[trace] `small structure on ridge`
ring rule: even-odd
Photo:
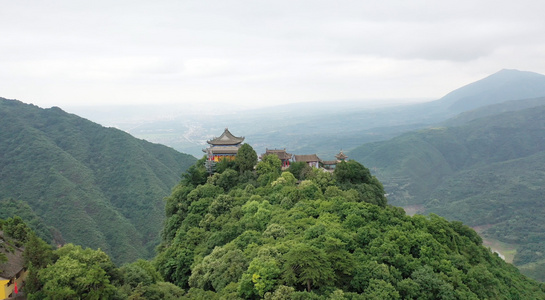
[[[266,149],[266,153],[262,154],[260,158],[261,159],[266,156],[269,155],[275,155],[281,160],[282,164],[282,168],[288,168],[290,165],[290,160],[292,159],[293,155],[289,153],[287,153],[285,147],[282,151],[282,149]]]
[[[320,166],[321,159],[315,154],[312,154],[308,155],[294,155],[295,161],[296,162],[304,162],[308,164],[308,165],[312,167],[319,168]]]
[[[0,299],[6,299],[15,297],[20,290],[24,285],[28,273],[23,264],[23,249],[13,245],[4,239],[3,232],[0,230],[0,253],[4,253],[8,261],[0,265]]]
[[[347,156],[343,153],[342,149],[339,151],[341,152],[334,156],[336,157],[338,162],[345,161],[347,160],[348,156]]]
[[[336,160],[328,161],[322,161],[322,166],[323,164],[324,169],[329,170],[334,170],[337,164],[339,163],[347,160],[348,156],[345,155],[341,149],[339,154],[335,155]]]
[[[220,137],[216,137],[206,142],[211,146],[203,150],[203,152],[207,153],[207,160],[210,161],[218,162],[225,159],[231,160],[231,161],[235,159],[237,152],[245,138],[243,137],[237,137],[232,134],[227,127]]]

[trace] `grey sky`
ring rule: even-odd
[[[438,98],[456,88],[506,68],[545,73],[545,2],[540,0],[499,1],[300,1],[175,1],[0,1],[0,97],[13,98],[44,107],[70,105],[166,103],[234,103],[245,106],[259,106],[295,102],[346,99],[409,98]]]

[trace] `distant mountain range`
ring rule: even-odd
[[[370,167],[385,186],[390,204],[404,207],[419,205],[420,213],[435,213],[450,219],[460,220],[469,225],[484,228],[484,235],[518,247],[513,261],[535,278],[544,281],[545,271],[536,272],[536,268],[545,270],[545,208],[544,204],[545,186],[545,97],[504,102],[466,112],[433,127],[404,134],[387,141],[365,144],[348,153],[349,157],[359,161]]]
[[[452,113],[456,114],[482,107],[511,100],[515,100],[535,98],[545,96],[545,76],[537,73],[522,71],[505,69],[483,79],[455,90],[438,100],[426,104],[431,107],[436,106]]]
[[[137,139],[118,129],[107,128],[57,108],[44,109],[18,101],[0,98],[0,200],[11,213],[18,212],[25,216],[35,216],[30,224],[36,224],[36,220],[41,219],[51,231],[50,240],[58,244],[69,242],[93,248],[100,248],[110,254],[116,262],[120,263],[154,255],[154,246],[158,243],[164,217],[163,198],[168,195],[184,171],[197,160],[193,156],[180,153],[171,148]],[[38,231],[48,236],[42,225]]]
[[[391,204],[403,206],[418,206],[422,212],[435,212],[449,218],[462,220],[472,225],[484,225],[485,235],[520,246],[514,261],[520,265],[532,262],[541,262],[545,247],[540,241],[543,230],[538,225],[531,228],[520,224],[535,224],[532,211],[539,211],[544,177],[541,173],[543,144],[543,120],[545,101],[545,75],[514,70],[503,70],[481,80],[458,89],[435,101],[425,103],[379,108],[367,108],[360,103],[350,102],[288,105],[274,108],[221,114],[195,114],[188,116],[162,118],[151,116],[147,121],[119,122],[119,127],[137,136],[201,156],[206,140],[221,133],[226,126],[236,135],[242,135],[260,154],[267,148],[281,148],[295,154],[317,153],[323,160],[331,159],[341,149],[371,169],[385,186]],[[87,245],[96,245],[108,251],[119,261],[127,253],[128,260],[152,253],[159,229],[163,218],[161,199],[178,180],[179,174],[196,159],[165,147],[138,140],[119,130],[103,127],[56,108],[46,109],[2,99],[0,108],[1,168],[0,199],[8,197],[23,200],[35,211],[25,214],[38,216],[61,233],[61,239]],[[110,220],[114,220],[121,225],[110,226]],[[118,239],[117,232],[125,232],[124,237]],[[139,245],[145,245],[146,250],[140,250]]]
[[[139,115],[134,109],[123,117],[119,117],[115,125],[137,137],[170,146],[180,151],[200,157],[204,154],[201,149],[205,147],[207,139],[220,134],[227,127],[235,134],[245,136],[247,141],[260,153],[264,153],[266,148],[285,148],[289,153],[300,154],[308,154],[317,153],[321,159],[330,160],[341,149],[348,151],[366,143],[386,140],[412,130],[421,129],[456,116],[460,113],[494,103],[545,96],[545,76],[536,73],[513,70],[502,70],[481,80],[458,89],[435,101],[416,104],[408,104],[385,107],[372,107],[363,101],[341,101],[325,103],[299,103],[268,108],[222,113],[182,113],[163,116],[159,113],[148,115],[147,119],[131,117]]]

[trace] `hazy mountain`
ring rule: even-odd
[[[458,113],[489,105],[511,100],[527,99],[545,96],[545,75],[526,71],[510,70],[505,69],[483,79],[455,90],[438,100],[430,103],[430,105],[437,105],[453,113]]]
[[[200,150],[205,147],[207,139],[219,135],[227,126],[234,134],[245,136],[247,142],[252,144],[258,153],[263,153],[266,148],[286,148],[290,153],[301,154],[317,153],[323,159],[331,159],[340,149],[349,150],[366,143],[390,139],[402,133],[436,124],[455,116],[459,113],[492,104],[511,100],[545,96],[545,76],[535,73],[513,70],[502,70],[488,77],[460,88],[437,100],[425,103],[409,104],[402,99],[396,101],[406,104],[379,106],[380,101],[358,100],[317,103],[297,103],[260,109],[224,110],[213,107],[208,110],[195,110],[187,111],[172,107],[168,112],[163,109],[146,107],[143,113],[133,109],[117,109],[119,117],[115,118],[114,109],[105,109],[110,115],[110,121],[102,119],[106,124],[114,125],[138,137],[170,146],[180,151],[192,154],[200,158],[204,153]],[[369,102],[375,103],[372,107]]]
[[[537,106],[521,110],[502,113],[472,120],[461,126],[432,128],[404,134],[388,141],[366,144],[351,151],[348,155],[371,168],[384,184],[390,203],[401,206],[422,205],[425,212],[434,212],[451,219],[461,220],[472,226],[486,226],[485,234],[503,241],[520,245],[514,263],[522,264],[545,259],[545,224],[543,199],[545,182],[545,106]],[[524,103],[535,103],[543,100],[535,99]],[[487,111],[501,110],[494,106]]]
[[[460,114],[441,123],[442,126],[453,126],[462,125],[470,121],[483,117],[494,115],[501,113],[512,111],[516,111],[538,106],[545,105],[545,97],[536,98],[517,100],[513,100],[504,102],[497,104],[482,107],[472,110],[461,113]]]
[[[12,198],[26,202],[46,224],[63,235],[56,237],[55,243],[70,242],[94,248],[100,248],[109,253],[118,262],[130,261],[140,257],[148,257],[153,254],[163,220],[163,198],[168,195],[184,170],[195,162],[195,158],[164,146],[137,139],[118,129],[106,128],[75,115],[69,114],[58,108],[43,109],[17,101],[0,98],[0,199]]]

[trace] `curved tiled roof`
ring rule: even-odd
[[[266,149],[266,153],[262,155],[262,157],[272,154],[277,155],[280,160],[287,160],[291,159],[293,155],[289,153],[287,153],[285,149],[281,150],[282,149]]]
[[[210,149],[210,153],[213,154],[237,154],[239,147],[235,146],[224,146],[220,147],[211,147]]]
[[[312,154],[310,155],[294,155],[296,163],[297,162],[314,162],[321,161],[316,154]]]
[[[4,254],[8,261],[0,265],[0,277],[8,280],[15,276],[19,272],[23,269],[23,249],[16,247],[4,239],[3,232],[0,231],[0,252]]]
[[[340,160],[343,160],[349,157],[345,155],[341,149],[340,153],[335,156],[336,158]]]
[[[239,144],[243,142],[245,138],[243,137],[237,137],[235,136],[226,128],[222,135],[220,137],[216,137],[206,142],[209,144],[214,145],[235,145]]]

